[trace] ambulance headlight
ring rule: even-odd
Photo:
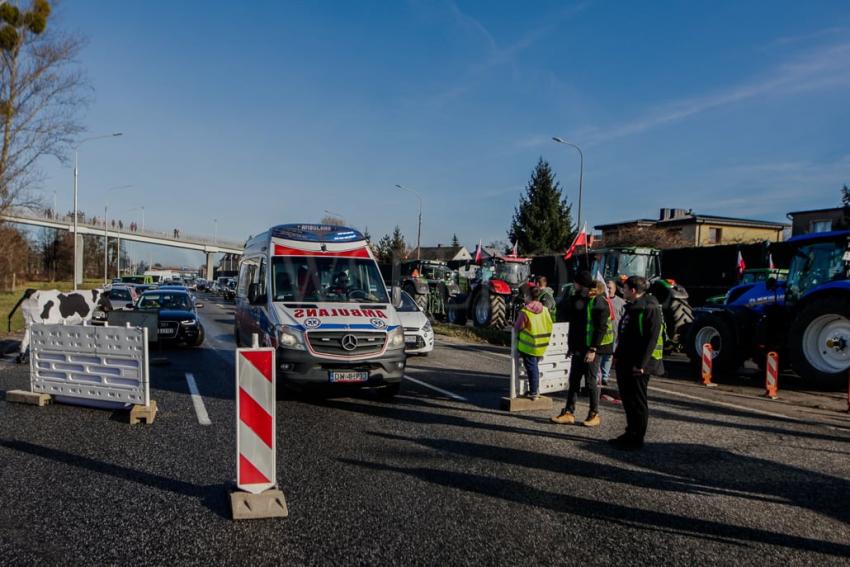
[[[305,350],[303,342],[303,335],[298,331],[286,326],[281,326],[279,333],[279,346],[286,348],[300,350]]]
[[[388,333],[388,348],[400,348],[404,347],[404,337],[403,328],[399,326],[394,329]]]
[[[431,333],[433,330],[432,326],[430,321],[426,321],[426,322],[422,328],[422,330],[426,333]]]

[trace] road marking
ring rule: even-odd
[[[468,400],[463,397],[448,391],[419,380],[413,378],[407,375],[404,375],[403,378],[415,383],[443,394],[453,399],[460,401],[467,402]]]
[[[803,423],[809,423],[813,424],[815,423],[782,414],[757,409],[731,403],[714,400],[702,397],[656,387],[650,385],[648,389],[654,391],[690,399],[725,407],[741,410],[757,414]]]
[[[459,350],[470,352],[474,354],[485,355],[483,356],[491,355],[508,359],[511,359],[511,355],[507,354],[478,349],[473,346],[461,345],[455,343],[447,342],[441,340],[436,343],[441,346],[445,346]]]
[[[211,425],[211,421],[206,410],[203,400],[200,394],[193,373],[186,373],[186,378],[199,424],[205,426]]]

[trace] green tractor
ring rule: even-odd
[[[458,295],[459,291],[456,272],[450,269],[445,262],[433,260],[409,260],[401,263],[400,287],[411,296],[422,311],[427,315],[435,319],[445,320],[447,311],[447,305],[450,299]]]
[[[656,297],[663,309],[667,338],[667,348],[671,350],[680,350],[687,329],[693,320],[693,312],[688,300],[688,294],[684,287],[673,280],[662,278],[660,250],[646,247],[610,247],[608,248],[591,250],[591,273],[595,276],[600,273],[606,280],[615,280],[620,290],[625,279],[631,276],[643,276],[650,282],[649,292]]]

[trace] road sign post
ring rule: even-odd
[[[278,489],[276,481],[275,348],[257,348],[257,335],[254,334],[252,348],[236,349],[236,434],[237,462],[236,489],[229,492],[233,520],[278,517],[286,517],[288,512],[283,493]]]

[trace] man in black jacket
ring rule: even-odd
[[[626,280],[624,288],[624,297],[628,303],[620,324],[615,357],[616,376],[621,400],[626,414],[627,423],[626,432],[619,437],[610,441],[616,447],[629,450],[640,449],[643,445],[648,423],[648,409],[647,388],[650,375],[663,375],[663,350],[664,330],[663,315],[660,304],[652,295],[647,294],[648,282],[644,277],[632,276]]]
[[[568,395],[566,405],[560,415],[551,418],[552,422],[560,424],[575,424],[575,406],[583,377],[589,393],[590,405],[588,416],[583,422],[583,426],[594,427],[602,423],[599,414],[599,393],[598,380],[601,355],[612,353],[614,344],[613,312],[608,300],[604,283],[595,281],[589,272],[584,271],[577,274],[574,284],[574,293],[562,302],[559,320],[569,321],[568,345],[571,356],[571,363]]]

